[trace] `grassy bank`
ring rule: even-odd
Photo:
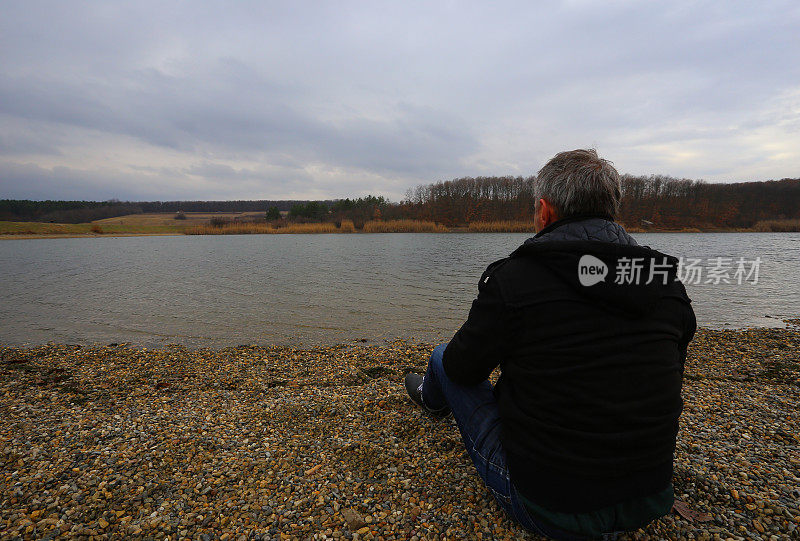
[[[422,372],[433,346],[398,341],[384,346],[346,345],[308,349],[244,346],[218,350],[171,347],[154,350],[127,346],[91,347],[52,345],[29,348],[0,348],[0,491],[0,539],[40,538],[50,535],[120,538],[282,538],[399,539],[518,539],[525,534],[504,516],[474,472],[452,419],[434,419],[410,404],[400,383],[405,372]],[[685,404],[675,453],[675,496],[709,517],[704,523],[673,513],[621,539],[698,539],[791,538],[800,524],[797,471],[800,467],[799,369],[800,331],[792,330],[699,331],[689,350],[683,394]]]

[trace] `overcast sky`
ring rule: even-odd
[[[0,10],[0,198],[124,200],[336,198],[378,193],[399,201],[409,186],[463,176],[533,174],[557,151],[593,146],[622,172],[641,174],[659,173],[722,182],[800,177],[800,2],[679,2],[575,1],[559,2],[242,2],[183,1],[89,2],[4,1]]]

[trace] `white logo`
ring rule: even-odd
[[[578,264],[578,277],[582,286],[592,286],[604,280],[608,273],[608,267],[603,261],[591,255],[586,254],[581,257]]]

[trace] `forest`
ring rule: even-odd
[[[723,184],[676,178],[662,175],[641,176],[623,175],[621,179],[622,200],[617,220],[629,226],[637,227],[641,226],[668,229],[723,229],[750,228],[764,220],[800,220],[800,179],[784,179],[777,181],[749,182]],[[405,201],[400,204],[407,217],[439,221],[450,227],[474,222],[507,220],[516,221],[530,220],[533,206],[535,177],[469,177],[418,186],[407,193]]]
[[[467,177],[425,184],[409,189],[401,202],[392,202],[380,195],[320,201],[273,200],[130,202],[0,200],[0,220],[69,223],[83,223],[105,218],[141,213],[234,212],[265,212],[264,220],[287,220],[300,223],[352,221],[358,230],[369,220],[417,220],[433,222],[449,227],[462,227],[485,222],[530,222],[532,218],[535,177],[503,177]],[[617,220],[629,227],[677,230],[717,230],[746,229],[773,222],[795,222],[800,220],[800,178],[758,182],[714,183],[656,175],[644,176],[622,175],[621,180],[622,200]]]

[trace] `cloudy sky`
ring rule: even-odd
[[[334,198],[378,193],[398,201],[412,185],[470,175],[530,175],[559,150],[593,146],[625,173],[660,173],[719,182],[800,176],[800,4],[797,0],[750,2],[635,2],[631,1],[501,2],[264,2],[163,1],[99,2],[5,0],[0,9],[0,198],[128,200]]]

